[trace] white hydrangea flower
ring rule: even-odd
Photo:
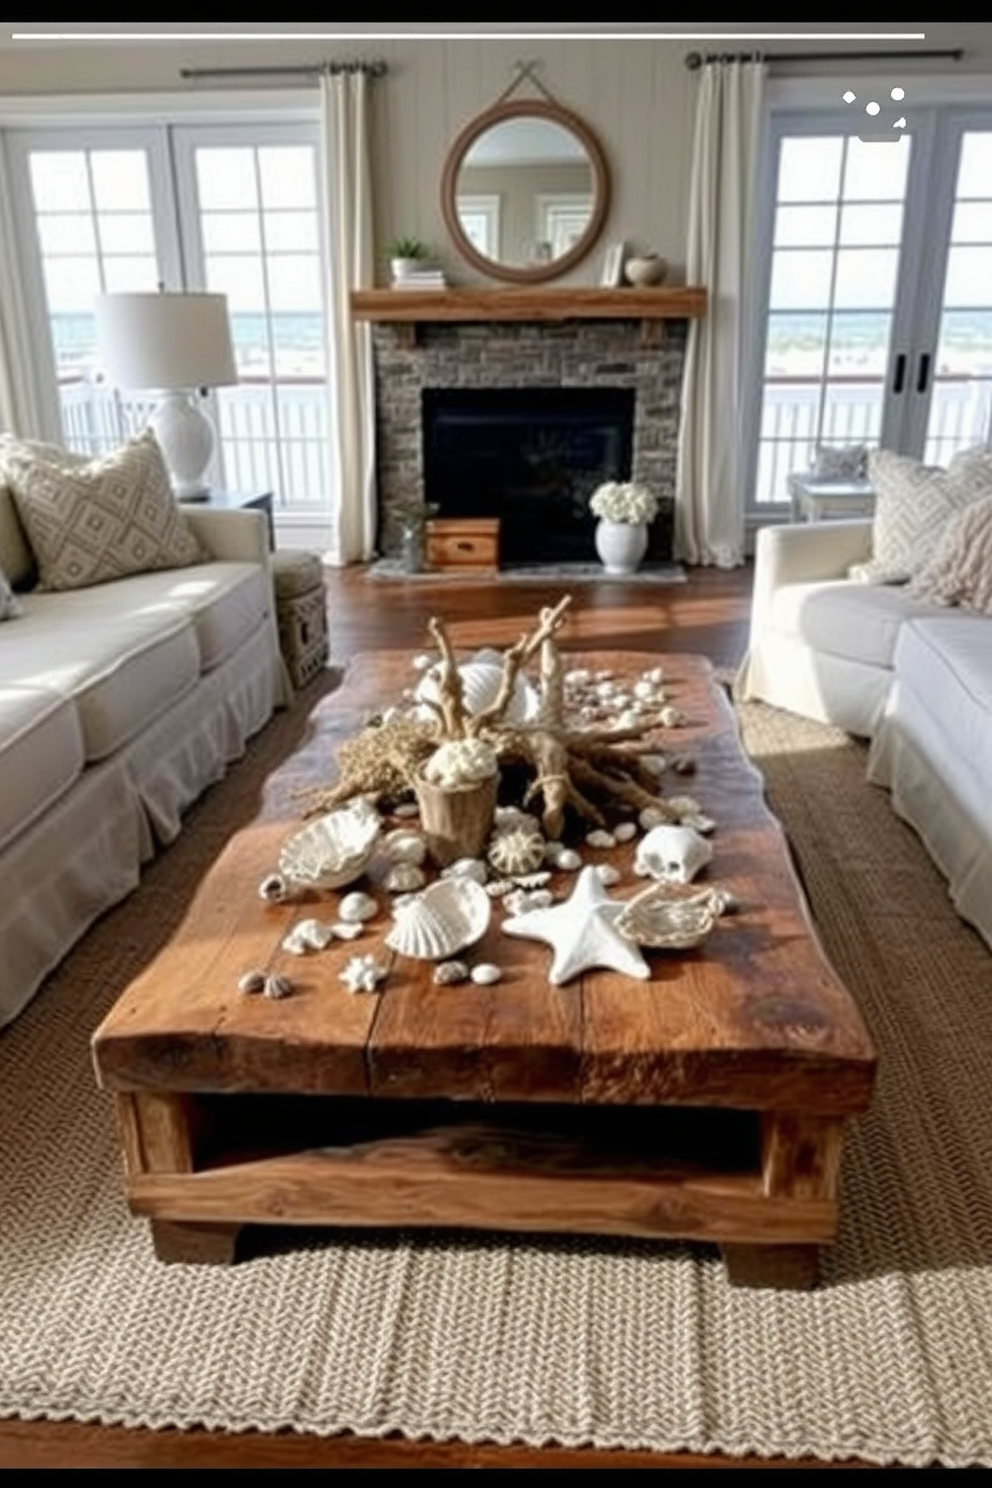
[[[644,485],[633,482],[612,482],[601,484],[591,496],[589,506],[594,515],[601,519],[624,524],[639,524],[652,522],[658,511],[658,500],[652,491]]]

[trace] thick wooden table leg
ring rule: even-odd
[[[817,1118],[788,1113],[765,1113],[762,1123],[762,1186],[765,1199],[773,1206],[778,1198],[827,1199],[836,1205],[844,1126],[843,1117]],[[808,1244],[732,1244],[722,1246],[729,1282],[737,1286],[809,1290],[818,1282],[818,1244],[813,1240]]]
[[[156,1258],[160,1261],[170,1263],[231,1265],[234,1261],[237,1235],[241,1227],[237,1224],[204,1224],[152,1219],[150,1225]]]

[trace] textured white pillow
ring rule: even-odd
[[[875,495],[871,559],[851,567],[849,576],[865,582],[894,583],[911,579],[931,557],[949,519],[990,486],[964,474],[952,475],[945,467],[925,465],[919,460],[884,449],[870,451],[868,468]]]
[[[20,616],[23,612],[21,604],[13,590],[5,574],[0,569],[0,621],[5,621]]]
[[[910,582],[907,589],[915,596],[942,605],[955,606],[992,616],[992,492],[972,502],[948,523],[935,553]]]
[[[148,429],[108,455],[91,460],[48,446],[0,434],[0,474],[10,489],[38,564],[40,587],[50,590],[76,589],[141,572],[179,567],[206,561],[209,555],[195,536],[173,494],[162,452],[152,431]]]

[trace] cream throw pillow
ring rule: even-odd
[[[849,577],[871,583],[896,583],[912,579],[932,555],[948,521],[989,485],[969,473],[956,476],[943,467],[926,465],[916,459],[884,449],[873,449],[869,454],[868,471],[876,494],[871,559],[851,567]]]
[[[908,588],[913,595],[942,605],[954,605],[992,617],[992,492],[972,502],[948,523],[936,552],[911,581]]]
[[[0,473],[10,490],[37,561],[40,587],[50,590],[77,589],[142,572],[179,567],[206,561],[210,556],[195,536],[173,494],[161,449],[152,431],[148,429],[108,455],[90,460],[53,447],[0,434]]]

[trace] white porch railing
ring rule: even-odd
[[[331,488],[327,399],[322,385],[302,384],[258,385],[240,382],[236,387],[221,390],[217,397],[217,419],[224,486],[234,491],[272,490],[278,510],[310,514],[326,512]],[[151,396],[123,396],[101,385],[79,381],[63,383],[60,388],[63,422],[68,447],[86,454],[103,454],[146,425],[156,402]]]

